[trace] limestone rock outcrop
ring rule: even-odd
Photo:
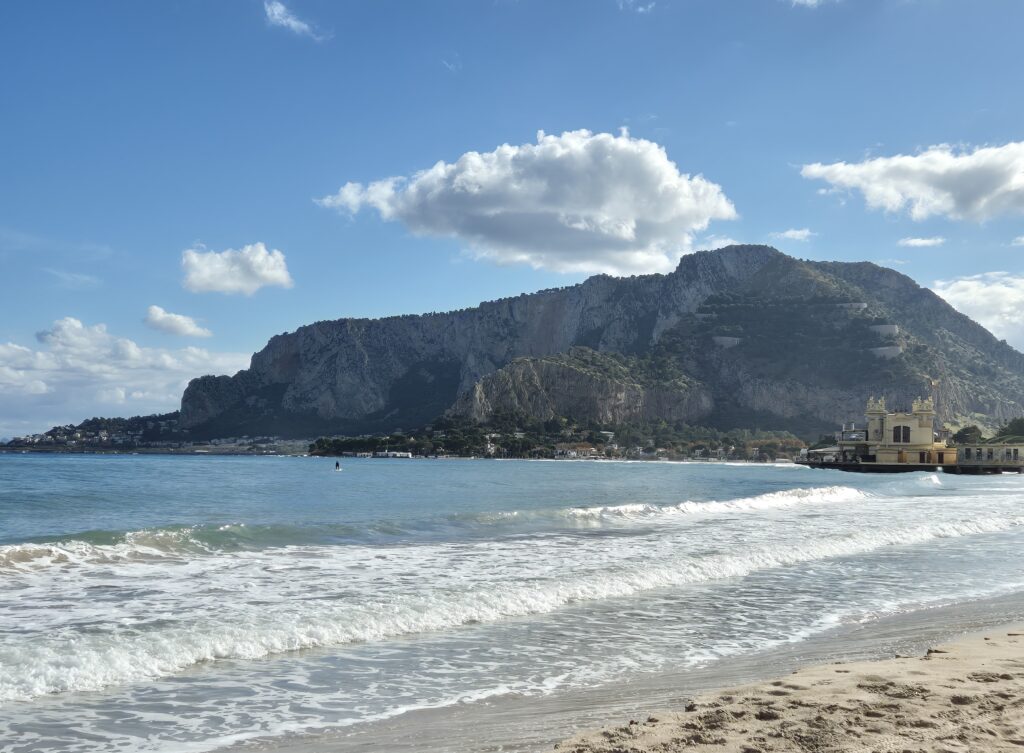
[[[905,276],[877,265],[797,261],[768,246],[732,246],[684,256],[674,273],[626,278],[592,277],[581,284],[504,299],[455,312],[386,318],[322,321],[274,337],[252,359],[250,368],[230,377],[202,377],[191,381],[182,398],[181,425],[197,436],[256,434],[303,436],[415,428],[448,411],[482,421],[494,410],[520,411],[535,416],[571,412],[603,422],[654,419],[742,426],[744,420],[766,428],[798,428],[806,434],[857,415],[867,393],[887,395],[895,406],[908,394],[933,394],[941,418],[954,421],[1004,418],[1024,413],[1024,356]],[[577,345],[597,354],[617,354],[626,372],[581,366]],[[871,355],[877,348],[903,349],[889,361]],[[667,363],[674,377],[662,379]]]

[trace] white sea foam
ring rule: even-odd
[[[670,516],[676,514],[712,514],[762,511],[776,509],[784,509],[807,504],[822,504],[852,502],[864,499],[868,496],[865,492],[854,488],[842,486],[802,488],[771,492],[751,497],[720,501],[686,501],[677,505],[661,506],[642,504],[630,504],[615,506],[601,506],[581,508],[570,508],[565,511],[565,516],[582,518],[623,517],[643,517]]]
[[[170,606],[165,614],[134,614],[131,621],[121,621],[101,603],[92,612],[82,607],[75,618],[80,624],[104,616],[104,629],[76,633],[65,625],[26,642],[0,645],[0,699],[7,701],[69,691],[91,690],[173,674],[196,664],[223,659],[254,659],[303,648],[356,643],[551,612],[572,604],[630,596],[646,591],[744,576],[757,571],[859,554],[887,547],[921,544],[931,540],[999,532],[1024,524],[1024,516],[988,516],[891,529],[874,528],[737,547],[727,553],[695,549],[672,555],[683,540],[659,548],[646,540],[608,552],[594,547],[583,550],[572,542],[460,545],[412,547],[404,551],[354,547],[344,548],[344,562],[334,562],[340,551],[327,548],[285,549],[242,556],[224,555],[214,558],[216,567],[204,570],[192,562],[181,573],[152,571],[153,563],[125,562],[111,574],[111,583],[144,583],[155,576],[169,578],[178,598],[189,597],[196,609],[182,621]],[[359,578],[360,564],[382,558],[376,568],[382,579],[352,580],[345,599],[315,592],[319,579]],[[197,578],[209,578],[208,593],[198,595]],[[236,590],[230,605],[217,604],[217,597]],[[46,590],[30,577],[28,598],[32,588]],[[389,584],[389,591],[376,593],[381,582]],[[302,578],[314,578],[305,589]]]
[[[85,541],[73,539],[49,543],[26,543],[0,546],[0,569],[35,569],[58,565],[93,563],[113,563],[128,560],[162,558],[173,555],[210,552],[210,547],[193,537],[194,528],[181,528],[132,531],[119,536],[122,540],[111,544],[96,544]]]
[[[641,503],[629,503],[618,505],[561,508],[552,510],[525,510],[483,514],[474,518],[482,522],[527,521],[537,519],[563,519],[571,521],[594,521],[639,520],[650,522],[657,518],[669,518],[680,515],[725,514],[766,511],[791,508],[803,505],[814,505],[857,502],[872,496],[862,490],[845,486],[829,486],[789,489],[766,493],[749,497],[718,501],[686,501],[673,505],[656,505]]]
[[[148,529],[106,535],[117,540],[113,543],[96,543],[72,538],[54,542],[28,543],[0,546],[0,569],[27,570],[70,565],[99,564],[217,554],[225,540],[236,541],[220,534],[245,532],[245,524],[226,524],[204,528],[193,526],[164,529]],[[856,502],[871,495],[846,485],[789,489],[728,501],[687,501],[674,505],[663,506],[639,503],[629,503],[620,505],[505,511],[464,516],[456,519],[476,525],[510,524],[560,521],[593,524],[638,521],[650,523],[680,515],[726,514],[784,509],[798,506]],[[423,531],[429,532],[437,527],[437,521],[424,521],[419,524]],[[375,531],[390,528],[382,524],[369,527]]]
[[[193,462],[140,458],[121,463],[53,457],[44,469],[11,476],[24,460],[0,469],[0,595],[0,747],[79,753],[196,753],[259,736],[319,732],[508,693],[542,695],[758,652],[864,619],[1018,589],[1024,581],[1022,499],[1020,477],[846,476],[796,466],[643,464],[353,463],[349,474],[309,473],[320,461],[209,459]],[[59,530],[65,534],[49,542],[33,532]]]

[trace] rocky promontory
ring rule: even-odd
[[[674,273],[623,278],[596,276],[576,285],[484,303],[477,307],[443,314],[321,321],[275,337],[252,360],[250,368],[230,377],[203,377],[191,381],[182,398],[181,425],[197,436],[260,434],[301,436],[412,429],[446,413],[482,420],[495,411],[514,411],[537,417],[559,414],[601,422],[659,420],[794,430],[808,434],[859,415],[866,394],[886,395],[894,406],[920,394],[932,394],[942,419],[952,422],[995,422],[1024,413],[1024,357],[904,275],[872,264],[802,262],[767,246],[734,246],[684,256]]]

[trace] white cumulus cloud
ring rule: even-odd
[[[185,273],[184,286],[194,292],[216,292],[251,295],[264,286],[293,287],[293,281],[288,271],[284,254],[278,250],[269,251],[263,243],[257,242],[238,250],[230,249],[220,252],[208,251],[203,248],[186,249],[182,255],[182,266]]]
[[[918,154],[875,158],[856,163],[839,162],[830,164],[815,163],[803,166],[801,173],[805,178],[825,180],[836,188],[861,191],[869,207],[894,213],[907,209],[912,219],[919,220],[936,215],[959,220],[983,221],[1002,215],[1024,212],[1024,142],[1012,142],[1002,146],[977,148],[972,150],[958,149],[948,145],[933,146]]]
[[[1024,234],[1015,238],[1011,242],[1011,246],[1024,246]]]
[[[38,347],[30,347],[10,342],[0,344],[0,415],[4,424],[0,429],[2,434],[44,430],[58,423],[76,422],[94,415],[132,415],[175,410],[180,404],[181,395],[189,379],[206,374],[232,374],[248,366],[249,356],[241,353],[215,352],[195,347],[172,349],[143,347],[130,339],[115,336],[102,324],[88,325],[72,317],[65,317],[37,335]]]
[[[308,23],[299,19],[280,0],[265,0],[264,9],[267,21],[270,25],[286,29],[300,36],[306,36],[319,41],[325,38],[316,32],[314,28]]]
[[[212,335],[211,331],[197,324],[194,319],[185,315],[171,313],[156,305],[151,305],[148,309],[144,322],[149,326],[157,330],[173,335],[197,337],[208,337]]]
[[[771,233],[771,237],[778,239],[798,241],[802,242],[807,241],[818,233],[813,232],[808,228],[790,229],[780,232]]]
[[[897,241],[899,246],[908,247],[934,247],[942,245],[946,242],[945,237],[906,237]]]
[[[1018,349],[1024,349],[1024,332],[1020,325],[1024,318],[1024,277],[998,271],[949,280],[939,280],[934,283],[932,289],[954,307],[981,324],[998,337],[1004,339]]]
[[[536,144],[503,145],[488,153],[468,152],[452,163],[440,162],[409,177],[393,177],[364,184],[348,182],[335,194],[316,200],[321,205],[353,214],[366,207],[376,210],[384,220],[399,221],[415,234],[457,238],[474,256],[504,264],[521,263],[562,272],[626,274],[670,271],[692,245],[693,233],[705,230],[712,220],[736,218],[736,211],[720,186],[700,176],[681,173],[659,144],[630,136],[624,129],[619,135],[578,130],[555,136],[539,132]]]

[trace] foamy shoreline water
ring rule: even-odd
[[[604,730],[612,730],[611,738],[623,745],[615,731],[628,726],[628,720],[665,719],[689,706],[694,699],[733,694],[733,689],[754,685],[768,692],[774,688],[770,683],[795,672],[844,667],[847,662],[865,662],[868,673],[895,656],[922,657],[929,648],[999,632],[1017,632],[1014,626],[1024,621],[1024,591],[999,597],[886,617],[870,622],[841,626],[797,644],[789,644],[752,655],[733,657],[714,666],[668,671],[619,686],[584,689],[564,697],[528,698],[509,696],[482,703],[408,712],[403,717],[318,735],[289,735],[226,747],[218,753],[260,751],[264,753],[349,753],[367,750],[412,753],[481,753],[498,749],[510,753],[540,753],[553,750],[572,750],[571,744],[579,739],[587,746]]]
[[[867,478],[795,468],[682,464],[450,463],[349,462],[343,474],[333,474],[333,462],[308,459],[0,458],[0,719],[11,732],[0,737],[2,751],[204,751],[251,739],[401,726],[427,708],[441,714],[518,700],[556,704],[596,689],[617,688],[676,671],[703,672],[757,655],[788,650],[859,623],[940,606],[983,600],[1024,588],[1024,522],[1018,478],[968,478],[915,474],[901,478]]]

